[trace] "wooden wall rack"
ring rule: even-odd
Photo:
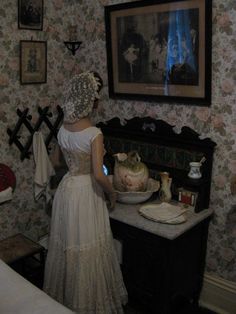
[[[45,145],[48,151],[50,150],[49,145],[53,137],[57,138],[58,128],[63,118],[63,112],[60,106],[57,106],[57,116],[54,122],[50,121],[53,116],[49,110],[49,106],[42,108],[38,106],[38,112],[39,116],[34,126],[33,126],[31,122],[32,117],[29,113],[29,109],[27,108],[22,111],[19,109],[16,111],[19,118],[15,126],[14,131],[7,127],[7,133],[9,136],[9,145],[15,144],[21,152],[20,158],[22,162],[25,158],[29,159],[32,152],[30,151],[33,139],[33,136],[36,131],[39,131],[43,122],[49,130],[49,132],[45,140]],[[20,141],[21,136],[19,134],[20,129],[24,125],[29,132],[29,136],[27,140],[24,144]]]

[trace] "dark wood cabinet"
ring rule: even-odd
[[[124,279],[128,292],[130,302],[140,306],[148,313],[162,314],[175,313],[176,307],[184,298],[189,302],[197,304],[199,300],[203,279],[209,220],[210,222],[210,215],[191,228],[187,230],[179,236],[173,239],[169,239],[152,233],[113,218],[110,219],[113,236],[122,243],[122,270]],[[166,228],[173,227],[166,225]]]

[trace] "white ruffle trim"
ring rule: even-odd
[[[87,245],[82,248],[75,246],[68,248],[65,251],[61,242],[51,240],[51,246],[47,260],[44,289],[52,297],[72,310],[80,314],[119,314],[123,313],[123,307],[127,302],[127,293],[123,283],[120,267],[117,261],[117,257],[115,252],[111,235],[107,235],[90,245]]]

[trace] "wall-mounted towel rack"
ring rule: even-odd
[[[32,144],[33,138],[34,133],[39,130],[42,123],[46,123],[45,124],[49,130],[49,132],[45,140],[45,146],[49,152],[49,145],[53,137],[57,138],[58,128],[63,118],[63,112],[60,106],[57,106],[57,119],[53,122],[49,119],[53,116],[51,112],[49,112],[49,106],[42,108],[38,106],[38,112],[39,116],[37,120],[34,127],[30,121],[32,118],[32,116],[28,114],[30,110],[27,108],[22,111],[18,108],[16,112],[19,117],[18,122],[17,122],[13,131],[9,127],[7,130],[9,137],[9,145],[15,144],[21,152],[20,158],[22,162],[25,158],[29,159],[31,154],[30,149]],[[20,141],[20,137],[18,133],[23,125],[26,127],[30,134],[25,144]]]

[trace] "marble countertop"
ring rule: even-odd
[[[141,229],[170,240],[174,240],[175,239],[208,217],[213,213],[213,209],[205,209],[198,213],[194,213],[192,210],[188,210],[184,215],[186,215],[186,222],[179,224],[174,225],[161,223],[150,220],[140,215],[138,211],[143,204],[126,204],[116,203],[115,209],[109,213],[110,218],[124,223],[131,226]],[[147,202],[152,204],[156,202],[154,202]]]

